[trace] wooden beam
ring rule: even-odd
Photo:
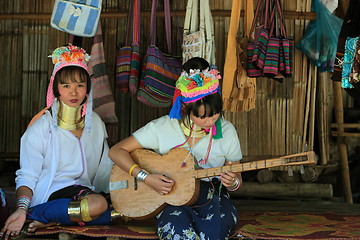
[[[6,158],[10,158],[17,159],[20,157],[20,153],[18,152],[0,152],[0,159]]]
[[[256,197],[272,197],[276,198],[281,197],[294,197],[317,198],[333,198],[333,189],[331,184],[302,183],[263,183],[263,184],[255,182],[244,182],[240,188],[236,191],[229,193],[235,197],[249,197],[247,196]]]
[[[332,123],[331,126],[333,128],[360,128],[360,123]]]
[[[0,13],[0,19],[24,20],[50,20],[51,16],[51,13]],[[316,14],[313,12],[304,12],[288,11],[284,11],[284,16],[288,19],[311,20],[316,19]],[[127,18],[129,12],[125,11],[121,11],[117,12],[101,12],[101,18],[105,19],[114,18]],[[213,17],[230,17],[231,10],[212,10]],[[172,16],[185,16],[185,10],[180,11],[172,12]],[[141,11],[141,16],[150,17],[151,11]],[[158,12],[157,15],[163,17],[165,13],[161,12]],[[244,12],[242,9],[241,15],[244,16]]]
[[[332,136],[339,137],[360,137],[360,133],[349,132],[339,131],[332,131],[331,134]]]

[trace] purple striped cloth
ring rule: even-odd
[[[89,72],[91,77],[91,81],[93,93],[93,106],[94,110],[101,118],[105,123],[114,123],[118,121],[117,117],[115,113],[115,104],[107,73],[106,68],[102,35],[101,24],[99,23],[97,32],[93,39],[94,41],[91,50],[91,58],[89,62]]]

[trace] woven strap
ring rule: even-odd
[[[210,54],[208,51],[209,56],[208,59],[211,64],[215,64],[215,46],[214,41],[215,43],[214,32],[214,25],[212,15],[211,13],[209,0],[200,0],[204,3],[200,5],[203,6],[204,10],[204,18],[205,26],[206,40],[209,45],[211,45],[211,49],[207,49],[210,50],[211,50]]]
[[[172,48],[171,41],[172,37],[171,28],[170,7],[169,0],[164,0],[164,7],[165,25],[166,37],[167,41],[167,45],[168,53],[171,54],[172,52]],[[157,4],[157,0],[153,0],[152,3],[151,15],[150,26],[150,45],[152,45],[156,46],[156,16]]]
[[[230,27],[229,30],[229,35],[236,37],[238,31],[239,25],[241,18],[241,0],[237,2],[235,2],[232,6]],[[251,32],[251,28],[253,23],[254,15],[254,8],[253,1],[251,0],[245,0],[244,7],[245,7],[244,18],[244,36],[249,36]],[[260,4],[262,0],[258,0],[258,5]],[[259,5],[258,7],[257,5],[257,11],[258,9]]]
[[[232,1],[231,15],[230,19],[230,23],[227,41],[226,55],[224,67],[224,74],[223,81],[222,94],[224,102],[224,106],[227,106],[229,103],[229,101],[233,87],[233,83],[234,77],[237,67],[237,60],[236,49],[237,43],[236,39],[239,25],[242,0]]]
[[[139,44],[140,40],[140,14],[141,4],[141,0],[134,0],[133,19],[133,43]]]
[[[185,35],[198,31],[198,0],[188,0],[186,10],[186,12],[184,24],[184,31],[183,31]]]
[[[130,39],[132,30],[133,14],[133,7],[134,7],[133,5],[134,1],[129,1],[129,7],[127,23],[126,37],[125,42],[125,46],[129,46]]]
[[[200,31],[204,33],[206,42],[205,53],[204,57],[208,60],[210,64],[215,64],[215,49],[214,26],[213,20],[211,12],[209,0],[188,0],[186,10],[184,25],[184,36]],[[198,11],[200,5],[200,21],[198,18]]]
[[[208,14],[207,12],[206,5],[210,3],[206,0],[200,0],[200,15],[199,30],[205,32],[205,27],[206,27],[205,22],[207,19],[206,20],[206,15]],[[195,1],[198,2],[198,0]]]
[[[238,31],[240,19],[241,8],[241,4],[242,0],[239,0],[234,2],[233,1],[232,6],[231,13],[229,30],[228,34],[228,38],[236,39]],[[259,0],[260,3],[261,0]]]
[[[254,16],[254,8],[253,1],[251,0],[245,0],[245,8],[244,25],[244,36],[250,36],[251,30],[252,20],[253,22]],[[239,19],[240,21],[240,18]]]
[[[167,45],[168,53],[171,54],[172,52],[172,45],[171,41],[172,39],[171,22],[170,9],[170,5],[169,0],[164,0],[164,5],[165,21],[165,25],[166,35]]]
[[[156,45],[156,16],[157,0],[153,0],[152,3],[151,13],[150,24],[150,45]]]
[[[254,40],[255,36],[255,26],[259,17],[259,13],[262,7],[264,8],[265,6],[265,10],[261,13],[263,13],[262,16],[263,16],[261,21],[259,22],[264,23],[264,28],[267,28],[268,10],[267,6],[268,6],[269,1],[267,0],[258,0],[255,13],[250,31],[250,35]]]
[[[270,32],[270,36],[273,37],[277,37],[281,36],[287,38],[286,30],[285,26],[284,15],[281,4],[279,0],[275,0],[273,3],[273,5],[269,5],[269,11],[271,11],[271,14],[269,20]],[[274,32],[274,31],[276,31],[275,35]]]
[[[276,15],[276,8],[277,10],[276,4],[272,4],[274,5],[269,5],[269,11],[271,11],[271,13],[269,19],[269,28],[270,30],[269,35],[270,37],[274,37],[278,35],[277,33],[278,31],[277,26],[277,19],[278,19]],[[276,31],[276,33],[274,36],[274,31]]]
[[[280,19],[280,25],[281,35],[285,38],[287,38],[287,34],[286,31],[284,15],[283,10],[281,5],[280,0],[276,0],[276,2],[277,6]]]
[[[140,4],[141,0],[133,0],[129,2],[129,8],[127,26],[127,31],[126,35],[125,46],[129,46],[130,40],[131,39],[133,43],[138,44],[140,41],[140,8],[141,8]]]

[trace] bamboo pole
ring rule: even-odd
[[[307,77],[307,73],[309,69],[309,64],[306,56],[302,54],[302,64],[303,62],[301,76],[299,80],[299,84],[300,90],[299,99],[298,111],[299,115],[297,116],[299,120],[297,128],[298,132],[297,144],[297,151],[295,152],[301,152],[303,148],[302,139],[303,134],[304,136],[303,128],[305,121],[305,112],[304,112],[306,104],[305,99],[306,101]]]
[[[327,83],[329,80],[328,75],[325,73],[320,73],[319,76],[319,95],[320,101],[323,105],[318,107],[319,111],[319,119],[318,124],[320,128],[319,134],[320,138],[320,143],[319,141],[321,154],[320,155],[320,164],[324,165],[328,163],[329,155],[329,133],[328,135],[329,130],[328,121],[329,123],[328,112],[328,99],[327,94],[329,90],[328,84]]]
[[[281,125],[281,107],[280,103],[281,99],[282,98],[278,97],[278,87],[276,87],[276,96],[274,100],[275,104],[275,108],[278,110],[275,110],[275,123],[274,121],[275,126],[276,146],[275,154],[279,155],[281,154],[280,150],[281,151],[281,130],[282,126]]]
[[[346,144],[343,137],[338,136],[337,139],[338,150],[340,155],[341,173],[342,177],[342,181],[344,192],[345,201],[348,203],[353,203],[352,195],[350,178],[348,160]],[[334,102],[334,106],[335,118],[336,122],[340,124],[344,122],[343,109],[342,93],[341,84],[340,82],[332,81],[333,82]],[[339,132],[344,132],[344,128],[340,127],[338,129]]]
[[[257,100],[260,104],[259,108],[256,110],[262,109],[261,112],[261,118],[262,119],[258,120],[262,122],[263,140],[263,144],[262,153],[260,153],[264,155],[270,153],[271,134],[269,134],[270,127],[269,124],[268,117],[269,113],[269,109],[267,108],[266,97],[266,92],[264,88],[264,84],[265,85],[263,81],[260,81],[260,89],[258,86],[257,89],[259,89],[257,96]]]
[[[306,150],[313,150],[314,148],[314,139],[315,133],[314,135],[315,129],[315,112],[316,108],[315,104],[316,100],[316,94],[318,86],[317,82],[317,67],[316,67],[312,65],[311,66],[312,69],[313,67],[312,76],[313,87],[311,92],[310,107],[309,124],[308,122],[309,128],[308,147],[308,149],[303,149]]]
[[[268,129],[267,133],[268,138],[267,139],[268,145],[268,149],[267,154],[271,154],[272,150],[272,131],[271,120],[270,118],[272,110],[271,107],[271,103],[269,99],[267,99],[266,102],[266,109],[268,110],[267,115],[267,119],[266,124],[267,122],[267,129]]]
[[[305,106],[305,114],[303,128],[303,134],[301,150],[302,151],[306,150],[304,148],[308,143],[308,135],[307,137],[308,129],[308,124],[310,112],[311,93],[312,92],[311,89],[315,87],[313,86],[312,82],[313,80],[312,77],[313,75],[311,66],[309,66],[308,70],[309,68],[307,79],[306,101]]]
[[[286,149],[286,120],[287,116],[286,102],[287,100],[283,98],[284,99],[281,99],[282,108],[282,112],[281,125],[282,126],[281,135],[282,139],[281,144],[281,153],[287,154]]]

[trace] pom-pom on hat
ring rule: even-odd
[[[219,81],[221,77],[218,70],[214,69],[207,69],[203,70],[195,69],[190,69],[189,73],[184,70],[181,75],[178,79],[176,83],[176,88],[174,92],[173,105],[170,111],[169,118],[182,119],[182,113],[181,109],[182,107],[182,103],[187,103],[194,102],[208,95],[218,92],[220,92]]]
[[[48,87],[46,101],[47,107],[51,106],[54,125],[57,126],[57,104],[55,100],[55,96],[53,90],[54,79],[57,72],[61,69],[68,66],[76,66],[80,67],[84,69],[89,73],[87,63],[90,59],[90,55],[87,54],[85,50],[79,47],[72,45],[68,46],[64,46],[56,48],[51,55],[48,56],[53,59],[52,60],[54,67],[50,80]],[[82,109],[82,116],[86,115],[85,118],[85,128],[89,133],[91,125],[92,105],[92,89],[87,96],[87,101],[84,105]]]

